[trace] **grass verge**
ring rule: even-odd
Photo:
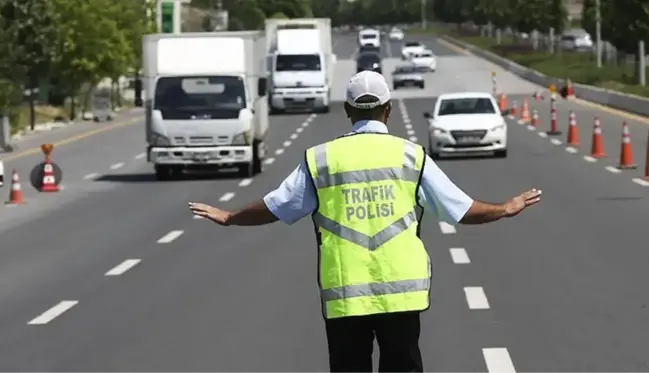
[[[498,45],[495,39],[471,35],[465,35],[453,30],[445,29],[441,33],[492,52],[526,67],[536,70],[544,74],[562,79],[568,77],[575,83],[580,83],[642,96],[649,97],[649,87],[638,85],[636,75],[633,66],[627,65],[606,64],[601,68],[597,68],[595,58],[591,53],[585,52],[558,51],[554,55],[545,50],[541,51],[535,50],[527,43],[518,43],[511,39],[503,38],[502,44]]]

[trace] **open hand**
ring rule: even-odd
[[[200,216],[209,219],[218,224],[225,226],[229,225],[227,222],[230,212],[211,206],[206,204],[193,202],[188,203],[190,209],[194,215]]]
[[[511,217],[515,216],[526,208],[535,204],[539,202],[541,198],[542,190],[532,189],[525,192],[520,195],[509,200],[505,205],[506,216]]]

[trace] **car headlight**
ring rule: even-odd
[[[505,128],[505,123],[500,123],[502,124],[497,125],[491,129],[491,131],[495,131],[504,130]]]
[[[445,134],[449,132],[441,128],[437,127],[431,127],[430,130],[433,134]]]
[[[151,138],[151,145],[154,146],[158,146],[163,147],[172,145],[171,144],[169,138],[166,137],[160,134],[159,133],[153,132]]]
[[[232,140],[232,145],[248,145],[252,143],[252,130],[248,130],[248,131],[243,132],[234,136]]]

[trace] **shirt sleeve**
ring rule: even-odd
[[[452,182],[448,177],[427,154],[420,185],[419,194],[420,201],[424,207],[431,209],[439,220],[452,224],[456,224],[462,219],[473,203],[473,199]]]
[[[313,213],[317,205],[317,197],[313,185],[309,179],[306,165],[303,161],[293,171],[277,188],[266,195],[263,199],[266,206],[280,221],[286,224],[292,224]]]

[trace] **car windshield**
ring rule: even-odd
[[[395,73],[398,74],[404,74],[415,73],[416,71],[417,70],[413,67],[398,67],[395,69]]]
[[[376,39],[377,37],[377,35],[375,34],[363,34],[362,36],[361,34],[361,39],[365,40],[368,39]]]
[[[234,119],[238,118],[240,110],[246,107],[244,78],[232,76],[196,76],[194,77],[163,77],[158,80],[155,88],[154,109],[161,111],[163,119],[181,120],[186,119]]]
[[[379,63],[381,60],[379,56],[375,54],[368,54],[364,55],[360,55],[358,59],[358,63],[361,64],[368,64]]]
[[[446,99],[441,102],[437,116],[465,114],[495,114],[496,112],[494,106],[489,98],[460,98],[456,99]]]
[[[279,72],[284,71],[321,71],[320,55],[278,55],[277,57],[275,70]]]
[[[407,42],[403,45],[405,45],[405,47],[419,47],[421,44],[418,42]]]
[[[428,52],[423,52],[425,53],[418,54],[417,57],[424,58],[432,57],[433,56],[432,53]]]

